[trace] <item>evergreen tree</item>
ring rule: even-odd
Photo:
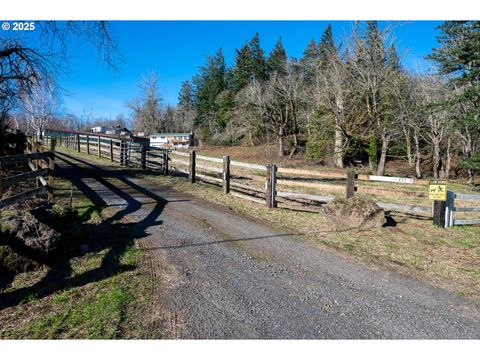
[[[480,119],[480,21],[447,21],[437,28],[442,32],[437,38],[440,46],[433,49],[433,53],[428,58],[436,62],[440,74],[446,75],[450,78],[449,83],[451,94],[450,98],[439,106],[446,110],[455,121],[457,129],[461,135],[464,154],[463,164],[471,164],[470,158],[475,157],[475,142],[480,141],[480,131],[479,127]],[[474,166],[465,166],[468,171],[469,182],[474,183]]]
[[[195,104],[194,90],[192,84],[188,80],[182,82],[180,92],[179,90],[178,103],[178,107],[189,110],[194,108]]]
[[[272,73],[276,73],[280,76],[286,76],[287,72],[287,55],[285,50],[282,45],[281,36],[277,41],[274,48],[270,54],[266,62],[266,66],[269,77]]]
[[[322,67],[325,67],[329,60],[337,58],[337,50],[333,39],[333,35],[331,25],[330,23],[325,30],[322,36],[320,43],[319,43],[317,52],[318,54],[318,58]]]
[[[218,110],[217,96],[226,88],[225,78],[226,76],[226,67],[221,48],[214,57],[208,56],[205,66],[200,67],[200,72],[194,79],[194,83],[196,87],[196,107],[197,115],[194,123],[198,124],[212,126],[210,121],[216,118]]]
[[[253,67],[251,51],[247,42],[240,50],[236,50],[235,64],[231,72],[231,84],[230,88],[233,94],[237,94],[240,90],[248,84],[250,80],[253,73]]]
[[[260,41],[258,32],[255,35],[249,43],[250,53],[251,51],[252,69],[252,74],[256,80],[261,81],[266,80],[266,66],[265,61],[264,52],[260,45]]]
[[[317,44],[313,38],[308,44],[306,48],[303,53],[303,56],[299,63],[300,67],[304,74],[307,83],[312,84],[315,78],[316,67],[319,59],[319,55],[318,48]]]

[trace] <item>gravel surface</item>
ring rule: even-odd
[[[148,180],[131,177],[121,169],[107,167],[94,162],[77,159],[83,168],[101,171],[102,178],[60,162],[60,174],[71,179],[95,201],[119,209],[115,217],[131,223],[133,236],[140,239],[151,256],[151,268],[157,300],[154,315],[166,338],[225,339],[415,339],[480,338],[480,305],[405,276],[356,262],[297,238],[292,234],[282,233],[235,213],[228,208],[209,203],[158,185]],[[63,153],[65,159],[72,160]]]

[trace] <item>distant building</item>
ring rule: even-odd
[[[105,132],[105,134],[109,135],[126,136],[131,136],[132,134],[132,132],[126,128],[123,128],[119,125],[118,124],[115,128],[107,129]]]
[[[92,127],[91,130],[93,133],[105,133],[106,131],[106,129],[104,127],[100,126],[95,126],[97,127]]]
[[[193,144],[193,137],[191,133],[158,133],[150,135],[150,146],[160,148],[187,148]]]

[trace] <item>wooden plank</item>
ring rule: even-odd
[[[478,207],[474,208],[464,207],[455,207],[454,210],[456,212],[480,212],[480,208]]]
[[[256,164],[247,163],[243,162],[235,161],[231,160],[230,165],[231,163],[231,166],[243,167],[244,168],[254,169],[266,171],[267,170],[267,166]]]
[[[471,194],[467,194],[455,193],[455,197],[456,199],[465,200],[480,201],[480,195]]]
[[[27,181],[33,179],[34,179],[40,176],[44,176],[48,174],[48,170],[49,169],[45,168],[44,169],[40,169],[33,171],[20,174],[12,176],[2,179],[4,189],[5,188],[11,186],[20,182]]]
[[[432,207],[426,207],[414,205],[410,205],[394,204],[389,203],[377,202],[376,204],[380,207],[386,210],[393,210],[401,212],[405,212],[424,213],[430,215],[432,211]]]
[[[333,200],[335,198],[332,196],[323,196],[310,194],[306,194],[293,192],[287,192],[277,191],[277,196],[285,198],[302,199],[310,200],[319,202],[324,203],[326,203]]]
[[[394,177],[384,176],[379,176],[371,175],[367,177],[369,181],[386,182],[392,183],[409,184],[414,184],[415,179],[411,178]]]
[[[453,220],[453,225],[475,225],[480,224],[480,219],[457,219]]]
[[[39,187],[14,196],[6,199],[0,200],[0,208],[17,203],[18,202],[22,201],[35,196],[43,194],[47,191],[47,185],[43,185]]]
[[[28,154],[14,155],[10,156],[0,157],[0,161],[2,164],[2,166],[13,164],[19,164],[34,160],[40,159],[47,160],[49,155],[48,152],[35,152],[37,153]]]
[[[310,182],[305,182],[289,180],[278,179],[277,182],[280,185],[294,186],[303,187],[307,187],[325,189],[329,189],[333,191],[336,191],[344,193],[345,191],[345,186],[316,183]]]

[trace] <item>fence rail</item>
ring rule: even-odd
[[[27,145],[27,154],[0,157],[0,208],[17,203],[24,200],[46,193],[48,201],[52,201],[53,199],[55,160],[54,152],[55,150],[55,141],[51,142],[50,150],[29,138]],[[4,189],[14,186],[26,181],[37,180],[36,188],[24,191],[7,198],[3,198],[4,193]],[[2,171],[4,167],[14,165],[21,165],[26,163],[31,171],[4,177],[2,175]]]

